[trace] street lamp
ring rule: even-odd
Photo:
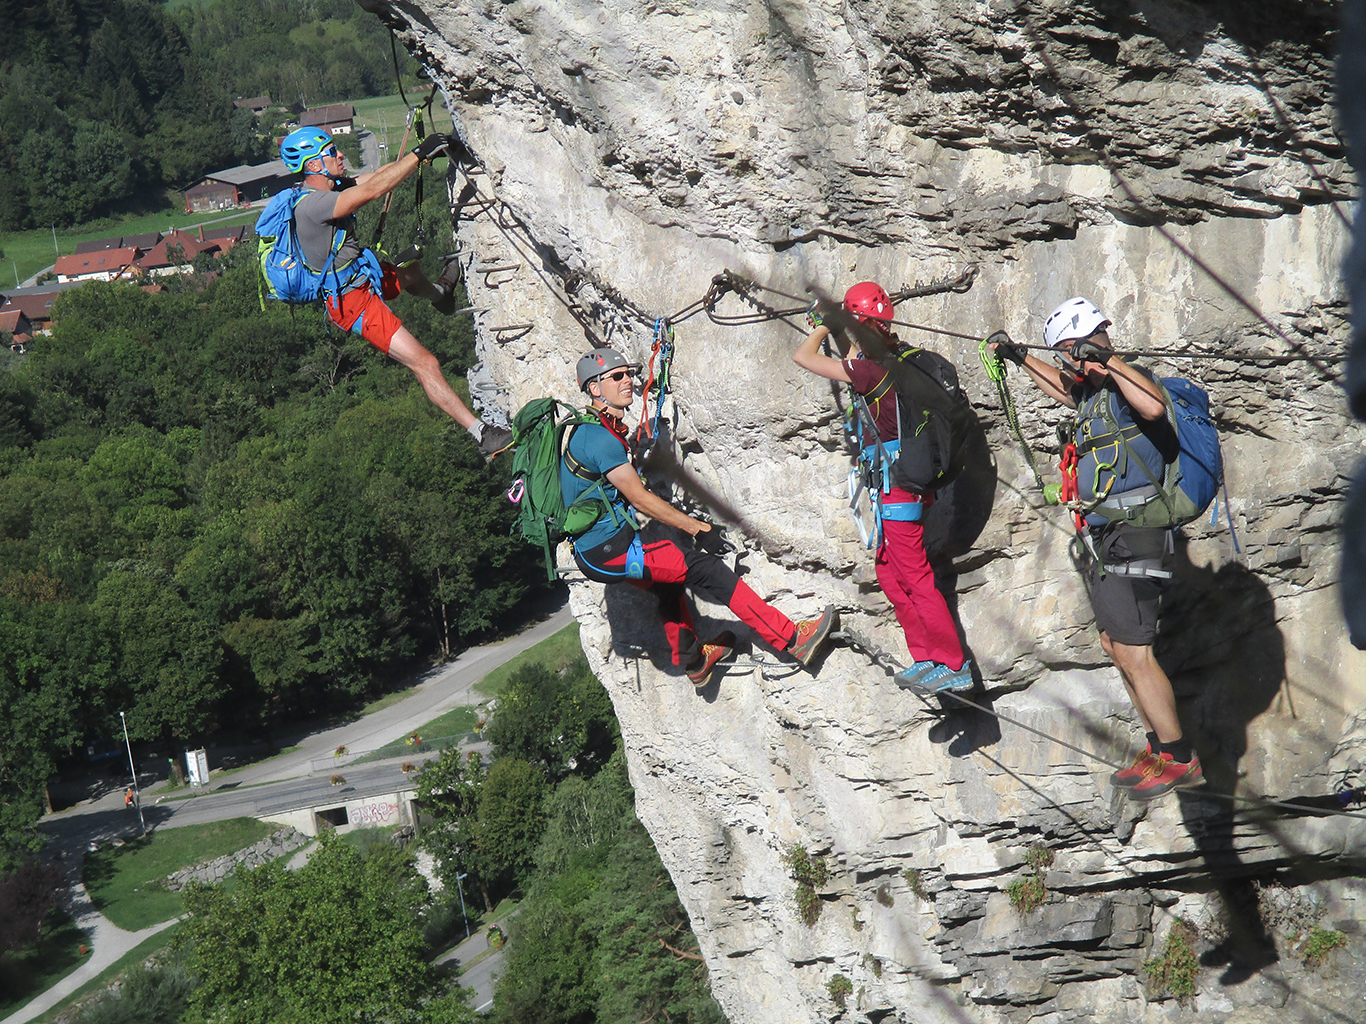
[[[463,874],[457,872],[456,879],[462,907],[462,918],[465,923],[467,939],[471,936],[468,919],[463,896],[463,887],[461,883],[464,878],[467,877],[467,873]]]
[[[119,712],[124,733],[135,797],[135,802],[139,817],[141,832],[146,833],[145,823],[141,806],[140,795],[132,753],[126,723],[125,713],[121,710]]]

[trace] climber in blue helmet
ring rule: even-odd
[[[505,448],[511,439],[511,430],[479,420],[454,391],[442,373],[438,360],[405,327],[385,302],[404,291],[430,299],[440,312],[454,312],[454,289],[460,271],[456,260],[451,260],[435,283],[428,281],[414,261],[408,265],[383,263],[355,238],[355,212],[364,205],[387,194],[418,170],[422,163],[443,155],[465,155],[464,145],[450,135],[436,133],[428,136],[408,153],[370,173],[351,178],[345,174],[345,159],[327,132],[307,126],[290,133],[281,142],[280,153],[288,171],[303,174],[302,184],[307,191],[294,206],[296,233],[306,263],[313,267],[324,267],[334,246],[333,266],[340,272],[354,265],[359,272],[345,276],[345,283],[324,300],[328,317],[342,329],[360,335],[374,347],[398,360],[415,374],[430,401],[471,433],[486,458]],[[344,233],[337,247],[335,232]]]

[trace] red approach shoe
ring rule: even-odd
[[[1190,762],[1176,762],[1167,752],[1157,756],[1157,762],[1147,776],[1127,791],[1131,799],[1148,800],[1162,796],[1177,788],[1193,788],[1201,786],[1205,782],[1198,755],[1192,753]]]
[[[687,672],[688,677],[696,688],[705,687],[710,680],[716,665],[724,659],[733,655],[736,638],[732,632],[725,631],[709,643],[703,644],[699,662]]]
[[[1144,780],[1148,775],[1158,770],[1160,759],[1152,751],[1151,746],[1147,746],[1143,751],[1138,754],[1130,767],[1119,770],[1111,775],[1110,782],[1113,787],[1126,789],[1134,787]]]

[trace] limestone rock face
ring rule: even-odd
[[[1260,794],[1336,809],[1339,784],[1359,785],[1366,752],[1366,661],[1347,643],[1334,584],[1345,483],[1363,443],[1336,382],[1349,331],[1339,272],[1353,182],[1332,123],[1332,7],[1310,2],[856,0],[785,2],[364,0],[431,69],[479,166],[450,180],[483,362],[471,386],[492,418],[546,393],[574,401],[573,363],[597,343],[648,360],[656,317],[678,320],[663,436],[692,481],[677,502],[704,485],[744,516],[738,560],[752,586],[796,619],[834,603],[847,626],[901,661],[907,651],[845,505],[850,460],[831,387],[791,364],[801,318],[735,325],[714,322],[694,305],[727,268],[764,287],[752,299],[789,310],[870,278],[895,291],[976,273],[968,286],[901,301],[897,319],[980,338],[996,328],[1037,345],[1044,315],[1072,294],[1092,297],[1113,321],[1112,338],[1161,374],[1191,376],[1209,391],[1222,435],[1228,502],[1182,532],[1158,646],[1211,784],[1145,807],[1117,796],[1106,779],[1142,739],[1120,679],[1101,649],[1072,556],[1068,515],[1044,503],[972,341],[900,327],[902,337],[952,358],[989,439],[993,464],[947,491],[925,521],[934,561],[984,685],[973,697],[987,711],[922,703],[858,648],[836,644],[813,673],[796,670],[743,631],[740,662],[699,696],[669,661],[650,595],[569,577],[587,652],[619,713],[641,816],[691,913],[718,999],[731,1021],[1100,1021],[1361,1019],[1363,820],[1258,804]],[[1144,972],[1179,917],[1197,927],[1197,996],[1178,1004]],[[1011,374],[1021,429],[1051,481],[1061,410]],[[1296,936],[1315,923],[1350,933],[1333,978],[1307,976]],[[787,854],[797,846],[826,863],[814,925],[803,923]],[[736,626],[728,610],[700,601],[702,632]],[[731,292],[715,302],[718,318],[760,311]],[[1017,910],[1023,881],[1042,882],[1037,909]],[[830,994],[837,974],[853,984],[842,1012]],[[1267,967],[1268,934],[1281,960]]]

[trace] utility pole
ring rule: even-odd
[[[456,879],[462,907],[462,918],[465,923],[467,939],[471,936],[463,893],[462,880],[467,877],[467,873],[464,874],[457,872]]]
[[[51,225],[51,228],[54,246],[54,253],[60,258],[60,252],[58,248],[57,238],[55,234],[55,225]]]
[[[126,749],[127,749],[135,797],[135,802],[138,813],[142,835],[146,833],[146,828],[141,805],[140,794],[126,723],[125,713],[121,709],[119,712],[125,736]]]

